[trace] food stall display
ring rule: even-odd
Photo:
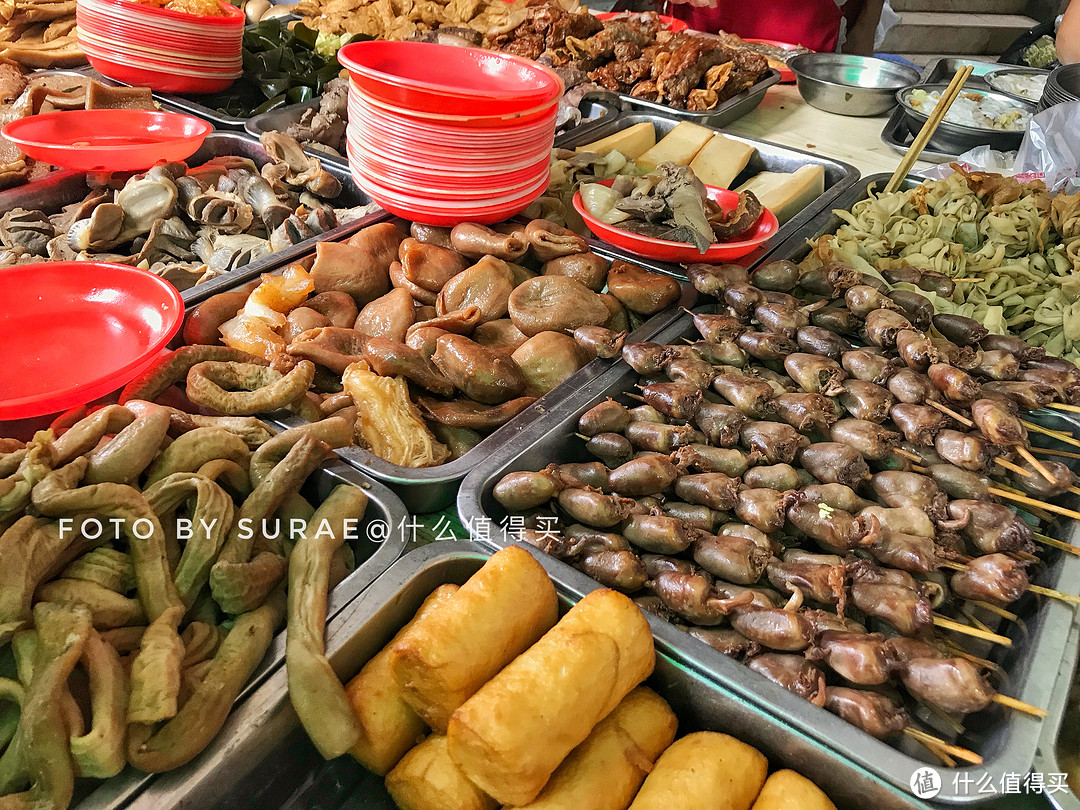
[[[334,593],[331,615],[376,577],[400,552],[404,543],[390,537],[384,550],[363,533],[372,522],[403,520],[404,509],[386,489],[328,460],[331,447],[352,440],[347,426],[327,424],[276,434],[258,419],[195,415],[173,407],[131,400],[87,413],[85,407],[65,414],[26,443],[4,438],[0,552],[4,560],[0,630],[11,675],[3,679],[5,699],[19,709],[5,714],[2,792],[12,801],[26,801],[61,810],[71,803],[76,784],[84,796],[95,780],[115,778],[128,763],[147,775],[174,769],[195,758],[219,731],[236,699],[282,661],[283,638],[276,635],[286,612],[284,581],[289,578],[289,601],[326,614],[328,589]],[[334,549],[323,562],[323,575],[307,573],[296,550],[310,541],[291,524],[275,522],[287,515],[336,538]],[[128,772],[121,781],[146,782]],[[69,691],[69,680],[84,687]]]
[[[1080,231],[1077,216],[1080,194],[1050,193],[1040,181],[1024,184],[998,175],[960,170],[945,180],[928,181],[889,195],[870,195],[835,213],[844,221],[833,233],[813,234],[814,249],[803,263],[808,268],[838,260],[850,263],[855,269],[930,298],[938,311],[975,318],[996,334],[1011,333],[1051,354],[1074,361],[1079,358],[1073,313],[1080,293]]]
[[[323,168],[318,160],[303,153],[296,142],[276,131],[265,136],[262,148],[238,135],[212,134],[189,165],[182,163],[161,164],[142,174],[57,173],[39,185],[22,186],[1,196],[7,208],[0,221],[0,267],[44,261],[95,259],[136,265],[162,276],[179,289],[188,290],[226,274],[267,264],[273,254],[329,233],[378,209],[350,186],[343,191],[340,176]],[[347,203],[344,208],[332,205],[338,198]]]
[[[813,56],[792,45],[698,32],[652,11],[597,14],[573,0],[305,0],[288,7],[200,0],[0,0],[0,278],[35,289],[0,303],[0,343],[47,309],[46,276],[73,281],[63,312],[94,313],[104,335],[149,330],[108,356],[108,374],[59,392],[1,391],[0,540],[0,808],[369,807],[379,810],[713,810],[926,809],[919,768],[998,779],[1046,766],[1037,751],[1047,710],[1061,769],[1075,770],[1074,702],[1060,692],[1075,669],[1080,477],[1080,195],[958,165],[948,179],[905,179],[894,193],[876,193],[813,132],[794,149],[721,131]],[[1047,76],[985,66],[929,142],[944,152],[1020,143]],[[951,61],[899,91],[862,86],[898,106],[887,127],[902,144],[939,105]],[[93,350],[71,319],[40,325],[41,364]],[[83,123],[103,108],[194,127],[185,139]],[[116,319],[132,276],[152,281],[170,300]],[[468,542],[440,542],[397,558],[439,532],[453,499]],[[936,787],[945,803],[971,802],[955,780]],[[42,144],[18,132],[58,121]]]
[[[698,291],[722,297],[721,310],[700,309],[653,342],[623,346],[624,368],[613,370],[465,482],[459,504],[464,521],[499,523],[517,538],[569,562],[603,584],[639,597],[639,603],[759,673],[882,740],[924,735],[911,718],[920,717],[941,733],[941,716],[977,713],[997,701],[994,688],[977,674],[979,666],[1024,672],[1060,657],[1076,596],[1034,589],[1066,604],[1033,606],[1028,575],[1009,577],[1016,589],[1006,594],[1002,577],[1026,567],[1009,555],[1049,557],[1051,586],[1070,588],[1062,566],[1075,568],[1075,558],[1061,559],[1053,519],[1073,511],[1047,503],[1043,530],[1030,510],[1067,492],[1075,478],[1059,457],[1023,447],[1024,433],[1002,434],[1006,422],[1034,434],[1051,433],[1022,412],[1056,401],[1071,409],[1079,381],[1071,364],[1011,337],[993,336],[973,320],[935,312],[927,299],[905,291],[881,292],[841,261],[808,270],[782,260],[762,265],[749,276],[740,267],[691,267]],[[1025,660],[998,655],[1011,647],[1014,629],[1000,619],[1002,608],[1039,628]],[[926,738],[929,758],[981,764],[980,749],[947,751]],[[852,690],[892,682],[908,691],[907,714],[903,701]],[[870,768],[902,777],[905,770],[875,753]],[[961,644],[968,633],[994,643],[979,648]],[[577,432],[581,445],[541,437]],[[1028,763],[1037,741],[1027,734]],[[989,732],[998,722],[971,721]],[[1016,359],[1012,372],[995,364]]]
[[[320,242],[309,269],[294,264],[278,276],[267,276],[254,291],[240,290],[217,295],[193,310],[184,337],[191,346],[224,344],[249,355],[249,364],[276,381],[259,396],[207,400],[188,378],[188,395],[196,404],[231,413],[257,414],[289,406],[310,422],[336,415],[356,423],[360,445],[381,459],[402,467],[432,467],[459,458],[595,357],[615,356],[629,331],[678,301],[682,291],[677,280],[595,254],[583,238],[543,219],[494,229],[468,222],[451,229],[412,224],[410,236],[391,221],[368,226],[345,242]]]

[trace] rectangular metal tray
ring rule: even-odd
[[[681,629],[661,619],[650,617],[656,638],[670,644],[682,664],[708,673],[741,699],[777,716],[901,790],[908,790],[912,774],[928,762],[917,757],[929,756],[918,747],[897,748],[878,740],[758,675],[742,664],[687,636]],[[460,522],[475,536],[486,536],[501,546],[511,542],[506,533],[507,513],[492,497],[493,486],[508,472],[541,469],[548,464],[592,460],[582,443],[566,440],[575,432],[579,415],[600,402],[632,391],[640,376],[622,361],[559,404],[558,411],[530,425],[510,442],[499,448],[463,482],[457,499]],[[1027,631],[1014,624],[1001,627],[996,631],[1011,636],[1014,646],[984,653],[1008,672],[1002,691],[1041,708],[1048,704],[1073,618],[1073,607],[1048,599],[1039,605],[1030,595],[1012,609],[1020,615]],[[1042,726],[1037,718],[996,708],[968,718],[968,733],[958,744],[974,746],[985,759],[985,766],[953,769],[935,766],[942,776],[942,789],[935,801],[950,804],[973,803],[986,797],[964,792],[963,783],[952,781],[963,773],[977,779],[988,773],[997,786],[1005,773],[1026,774],[1031,767]],[[1054,558],[1037,583],[1069,591],[1080,575],[1080,558],[1065,554]],[[672,344],[699,337],[689,316],[684,316],[652,338],[657,343]],[[581,594],[600,587],[594,580],[561,562],[560,579]],[[1054,534],[1067,542],[1080,543],[1080,524],[1055,525]],[[1069,506],[1076,508],[1077,497],[1071,496]]]
[[[621,111],[614,94],[594,94],[586,94],[579,107],[584,117],[581,123],[557,135],[554,142],[556,147],[560,147],[568,139],[592,132],[602,124],[614,119]],[[247,120],[244,124],[244,130],[256,139],[260,138],[263,132],[275,130],[284,131],[292,124],[298,122],[305,111],[311,108],[317,109],[320,103],[321,97],[317,97],[306,102],[287,106],[261,114]],[[321,159],[328,164],[339,164],[348,169],[348,160],[346,156],[337,156],[305,146],[305,151]]]
[[[880,137],[883,143],[889,146],[899,153],[905,154],[915,139],[906,123],[904,110],[901,106],[897,106],[886,122]],[[956,159],[958,154],[943,152],[928,147],[921,152],[920,160],[936,163],[947,163]]]
[[[972,66],[973,71],[965,86],[980,89],[990,89],[985,80],[985,75],[1009,66],[998,63],[955,57],[940,57],[928,61],[921,74],[920,83],[950,82],[958,69],[965,66]]]
[[[627,94],[619,94],[624,103],[635,109],[700,124],[704,126],[721,127],[730,124],[754,110],[760,104],[769,88],[781,81],[781,72],[770,68],[763,78],[746,90],[721,103],[714,110],[700,111],[690,111],[659,103],[637,98]]]
[[[383,216],[384,212],[377,213],[338,227],[298,244],[182,292],[185,304],[190,307],[219,292],[255,278],[267,270],[293,261],[309,253],[316,242],[346,238],[359,229]],[[34,209],[44,208],[47,213],[58,212],[63,206],[82,200],[88,192],[85,172],[63,170],[54,172],[39,181],[0,192],[0,212],[19,207]],[[198,166],[215,157],[231,155],[249,158],[259,166],[268,162],[268,156],[258,141],[243,133],[215,132],[208,136],[199,150],[186,161],[189,166]],[[353,182],[347,169],[328,162],[325,168],[342,182],[342,193],[334,202],[346,207],[368,204],[370,200]]]
[[[154,98],[170,106],[176,110],[200,117],[210,122],[217,128],[227,130],[242,130],[248,117],[229,116],[201,103],[198,99],[203,98],[211,101],[212,95],[191,97],[167,93],[153,92]],[[79,70],[104,83],[115,85],[124,85],[125,83],[104,76],[91,67],[87,67]]]
[[[347,756],[324,763],[305,735],[289,702],[285,672],[281,669],[231,716],[224,730],[206,752],[181,771],[164,775],[129,805],[130,810],[162,810],[197,807],[201,810],[265,806],[291,808],[365,808],[369,810],[395,810],[380,778],[369,773]],[[647,684],[670,702],[680,720],[679,735],[704,729],[728,732],[761,750],[769,758],[771,769],[791,767],[816,782],[842,810],[855,810],[869,805],[882,810],[925,808],[870,774],[846,762],[818,742],[734,696],[702,674],[679,666],[677,653],[663,639],[657,639],[657,668]],[[336,673],[347,681],[410,619],[425,598],[442,583],[464,583],[488,558],[491,551],[473,543],[437,543],[408,554],[330,624],[326,648]],[[579,593],[562,585],[559,570],[548,565],[550,560],[537,555],[554,579],[564,612],[579,598]]]
[[[780,228],[775,236],[762,246],[732,262],[749,267],[761,261],[801,226],[825,208],[840,194],[858,183],[861,173],[855,166],[817,153],[792,148],[753,138],[723,133],[734,140],[754,146],[757,151],[744,171],[736,179],[732,185],[736,186],[763,171],[792,172],[806,164],[823,166],[825,174],[825,192]],[[636,124],[649,122],[654,125],[658,139],[670,133],[680,121],[672,116],[669,108],[663,108],[663,112],[630,111],[586,133],[574,133],[563,142],[562,147],[572,148],[610,135]],[[668,265],[668,273],[684,277],[684,271],[677,265]],[[713,128],[718,125],[704,124]]]
[[[410,512],[421,514],[437,512],[453,504],[460,484],[467,474],[498,447],[509,441],[529,424],[557,406],[563,398],[608,368],[612,360],[595,359],[505,425],[489,435],[477,446],[459,458],[435,467],[412,468],[390,463],[359,447],[340,448],[336,452],[346,462],[387,485],[402,498]],[[681,307],[692,308],[698,295],[690,284],[682,282],[682,296],[677,304],[650,319],[626,339],[631,341],[648,339],[678,317]],[[589,239],[594,252],[609,260],[621,259],[654,272],[670,274],[668,266],[646,261]],[[265,420],[281,427],[295,427],[306,422],[285,410],[261,416]],[[239,280],[233,287],[243,284]]]
[[[1059,737],[1065,721],[1064,713],[1074,686],[1078,648],[1080,644],[1080,624],[1074,624],[1062,660],[1051,700],[1047,706],[1048,716],[1043,722],[1043,731],[1034,764],[1033,771],[1044,773],[1044,782],[1047,774],[1063,773],[1058,754]],[[1071,790],[1049,794],[1046,798],[1057,810],[1080,810],[1080,798]]]
[[[357,561],[356,569],[330,592],[327,609],[327,622],[343,612],[352,601],[381,575],[404,553],[407,543],[405,528],[409,514],[400,500],[386,487],[340,461],[335,459],[326,462],[310,475],[301,492],[315,505],[326,498],[334,487],[343,484],[362,488],[368,497],[368,505],[358,531],[361,538],[354,547]],[[118,810],[160,777],[140,772],[129,766],[121,774],[102,783],[74,807],[78,810]],[[237,699],[237,707],[284,664],[286,634],[283,627],[274,638],[264,659]]]

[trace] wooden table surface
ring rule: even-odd
[[[889,116],[865,117],[842,116],[825,112],[805,103],[794,85],[783,84],[771,87],[759,107],[725,128],[729,133],[759,138],[787,146],[819,152],[823,155],[853,164],[865,175],[894,171],[902,156],[879,138]],[[920,161],[915,164],[915,169],[925,168],[932,164]]]

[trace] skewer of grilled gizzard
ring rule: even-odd
[[[604,401],[581,416],[577,430],[597,461],[566,464],[535,473],[513,473],[497,485],[495,495],[509,511],[530,514],[523,538],[569,560],[604,583],[632,593],[647,592],[669,612],[698,627],[730,623],[749,641],[774,650],[786,627],[809,648],[817,639],[796,616],[807,614],[760,598],[761,582],[797,575],[814,584],[791,587],[842,619],[848,604],[899,637],[935,638],[934,625],[998,641],[1006,638],[933,611],[958,599],[999,610],[1032,588],[1023,568],[1034,559],[1035,535],[1021,518],[993,498],[1021,494],[1040,504],[1076,485],[1064,464],[1017,455],[1027,436],[1010,434],[1016,414],[1059,399],[1080,400],[1080,375],[1014,338],[989,335],[973,320],[935,315],[929,301],[915,292],[883,292],[880,283],[839,266],[804,274],[770,264],[749,279],[742,268],[690,267],[697,288],[723,296],[723,308],[694,317],[701,339],[675,346],[629,344],[622,356],[643,378],[634,394],[640,406]],[[642,554],[691,555],[696,571],[648,572]],[[794,559],[794,542],[808,545],[801,553],[832,555],[843,562]],[[941,403],[972,426],[925,404]],[[867,582],[866,562],[874,561],[878,581]],[[981,401],[976,420],[959,413]],[[938,708],[955,711],[958,704],[941,698]],[[1009,474],[1008,484],[991,476]]]

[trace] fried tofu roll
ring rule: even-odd
[[[827,797],[813,782],[792,770],[781,770],[772,774],[766,782],[751,810],[836,810],[836,806]]]
[[[627,810],[655,761],[674,739],[678,720],[665,700],[647,687],[638,687],[625,698],[560,765],[537,798],[515,810]]]
[[[758,750],[728,735],[712,732],[697,732],[676,741],[661,755],[631,806],[631,810],[750,810],[766,779],[768,761]]]
[[[554,625],[558,616],[557,596],[550,578],[537,560],[523,548],[511,546],[498,552],[452,596],[442,608],[426,620],[415,625],[393,644],[391,651],[391,667],[405,701],[436,732],[445,732],[452,713],[512,660],[528,648]]]
[[[476,785],[505,805],[516,806],[533,801],[568,754],[588,737],[595,726],[653,671],[655,656],[649,625],[640,610],[626,595],[604,588],[590,593],[569,611],[549,633],[511,663],[452,715],[448,732],[451,756]]]
[[[349,753],[366,768],[381,776],[386,775],[409,749],[416,745],[426,734],[427,728],[423,721],[405,702],[390,667],[391,649],[410,629],[446,604],[459,587],[454,584],[444,584],[431,593],[409,623],[405,625],[386,647],[374,656],[346,686],[346,695],[359,720],[363,732],[360,739]]]
[[[397,765],[386,777],[385,784],[388,792],[400,810],[496,810],[498,804],[469,781],[448,755],[446,736],[433,734],[406,754]]]

